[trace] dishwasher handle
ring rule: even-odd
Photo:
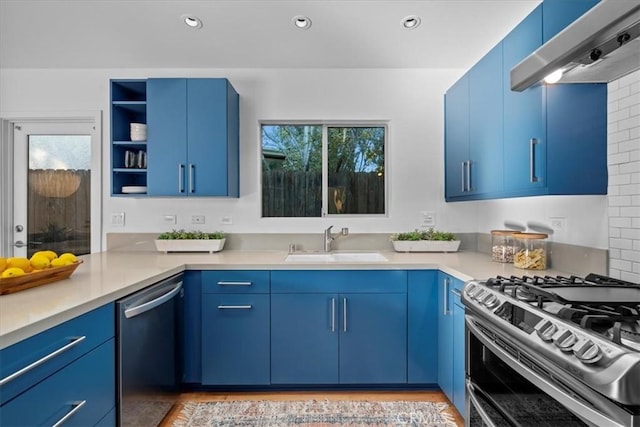
[[[182,281],[180,281],[168,292],[151,301],[135,306],[128,308],[124,310],[124,314],[127,319],[135,317],[163,304],[171,299],[181,291],[182,287]]]

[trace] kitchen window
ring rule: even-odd
[[[387,124],[382,122],[370,123],[265,123],[261,123],[262,185],[262,217],[318,217],[330,215],[384,215],[386,211],[386,156]]]

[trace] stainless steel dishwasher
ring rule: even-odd
[[[118,381],[118,426],[157,426],[174,404],[180,382],[181,355],[179,334],[181,330],[181,324],[183,305],[182,274],[178,274],[117,301],[117,359]]]

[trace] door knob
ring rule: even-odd
[[[18,232],[22,232],[24,229],[25,228],[21,225],[16,225],[15,227],[15,231]]]
[[[29,245],[20,240],[19,240],[14,243],[14,246],[19,248],[26,247]]]

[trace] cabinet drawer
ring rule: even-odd
[[[114,336],[114,304],[108,304],[4,349],[0,351],[0,384],[0,405],[6,402],[30,387],[67,365],[81,356]]]
[[[4,405],[0,407],[0,426],[52,426],[69,414],[64,423],[65,427],[70,426],[93,426],[103,419],[115,405],[115,376],[114,359],[115,346],[113,338]]]
[[[288,271],[272,271],[271,275],[272,281],[272,293],[407,293],[407,271],[402,270],[290,270]]]
[[[221,271],[202,271],[202,294],[213,293],[270,293],[270,272],[261,270],[257,271],[246,271],[225,270]]]

